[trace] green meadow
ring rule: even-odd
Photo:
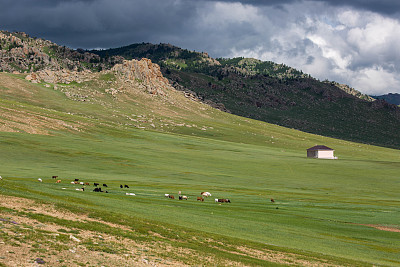
[[[183,121],[210,127],[207,131],[186,127],[143,129],[122,126],[113,122],[104,123],[106,115],[92,118],[99,106],[79,105],[65,98],[58,109],[56,103],[58,95],[46,100],[52,107],[51,116],[64,116],[71,121],[81,121],[91,125],[88,130],[79,132],[53,131],[50,135],[4,132],[0,132],[0,175],[4,178],[0,183],[0,193],[33,199],[46,203],[52,203],[77,211],[92,212],[104,220],[123,220],[133,227],[140,222],[154,224],[153,232],[166,225],[178,236],[185,237],[185,233],[222,240],[230,244],[247,244],[329,260],[335,263],[347,265],[369,265],[400,266],[400,152],[396,150],[348,142],[300,132],[207,109],[207,116],[201,117],[187,110],[181,113]],[[334,148],[338,160],[322,160],[306,158],[306,149],[318,143]],[[95,193],[92,186],[87,186],[84,192],[76,191],[80,186],[69,183],[77,178],[84,182],[106,184],[109,193]],[[81,112],[74,115],[65,114],[69,101]],[[200,203],[195,198],[206,190],[213,195]],[[247,264],[261,265],[269,262],[251,261],[234,258]],[[231,203],[215,203],[214,198],[229,198]],[[178,191],[190,198],[186,201],[177,200]],[[34,85],[37,91],[53,93],[50,89]],[[14,105],[10,98],[1,102],[1,106]],[[25,103],[34,103],[25,99],[22,109],[35,109]],[[62,181],[59,185],[50,178],[57,174]],[[120,110],[125,112],[129,103],[123,102]],[[175,195],[175,200],[164,198],[166,193]],[[385,227],[398,232],[380,230],[375,227]],[[127,184],[130,188],[120,189],[120,184]],[[132,192],[137,196],[126,196],[125,192]],[[200,251],[202,246],[190,244]],[[38,183],[37,178],[43,178],[43,183]],[[87,112],[91,117],[82,116]]]

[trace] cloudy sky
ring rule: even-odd
[[[347,84],[364,93],[371,94],[400,93],[400,0],[316,0],[312,1],[298,0],[209,0],[205,1],[197,0],[0,0],[0,29],[11,31],[23,31],[32,36],[41,37],[74,48],[102,48],[117,47],[139,42],[168,43],[192,50],[208,52],[212,57],[250,57],[282,63],[302,70],[321,80],[333,80]]]

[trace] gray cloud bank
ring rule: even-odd
[[[206,51],[215,57],[227,57],[240,56],[251,57],[283,63],[302,70],[320,79],[327,79],[345,83],[365,93],[376,94],[391,92],[400,92],[400,46],[400,22],[397,17],[400,12],[400,2],[385,0],[378,1],[364,0],[345,1],[341,0],[278,0],[263,1],[249,0],[234,1],[156,0],[139,1],[135,0],[0,0],[0,28],[12,31],[24,31],[31,35],[51,40],[61,45],[65,45],[75,48],[102,48],[117,47],[137,42],[168,43],[198,51]]]

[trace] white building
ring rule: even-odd
[[[307,157],[313,158],[332,159],[337,159],[337,157],[334,157],[334,150],[326,146],[322,145],[318,145],[307,149]]]

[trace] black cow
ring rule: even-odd
[[[94,186],[98,186],[100,184],[98,183],[94,183]]]
[[[125,188],[129,188],[129,186],[128,185],[124,185]]]
[[[227,203],[231,203],[232,202],[228,199],[215,199],[215,202]]]
[[[75,179],[74,181],[79,181],[79,179]]]
[[[123,185],[120,185],[120,188],[123,188]]]
[[[104,187],[108,187],[107,184],[103,184]]]

